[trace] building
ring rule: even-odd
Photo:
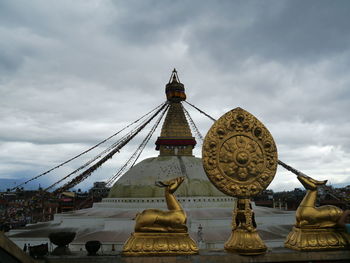
[[[94,182],[93,186],[89,191],[90,196],[92,196],[96,198],[103,198],[107,197],[109,192],[109,188],[107,187],[106,182]]]

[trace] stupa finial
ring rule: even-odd
[[[176,68],[174,68],[170,77],[169,82],[170,83],[180,83],[180,82]]]
[[[174,68],[170,77],[168,84],[166,84],[166,94],[168,101],[177,102],[183,101],[186,100],[186,96],[184,86],[180,81],[177,72],[178,71]]]

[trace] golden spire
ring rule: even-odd
[[[182,156],[180,155],[192,156],[192,151],[196,143],[195,138],[193,137],[182,107],[181,101],[186,100],[184,85],[180,81],[175,68],[172,73],[168,84],[166,84],[166,95],[169,102],[170,106],[163,124],[161,132],[161,136],[157,138],[156,145],[156,150],[160,150],[160,156],[168,155],[175,155]]]

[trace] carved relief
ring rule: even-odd
[[[261,239],[256,229],[256,225],[254,215],[249,198],[266,189],[274,177],[277,167],[277,150],[272,136],[262,123],[252,115],[246,111],[240,108],[236,108],[225,114],[211,127],[204,140],[202,154],[203,166],[209,179],[222,193],[239,198],[233,210],[232,233],[229,239],[225,244],[225,249],[229,251],[245,255],[256,255],[264,253],[268,249]]]
[[[241,108],[237,108],[225,114],[212,126],[204,140],[203,149],[203,164],[209,178],[218,189],[228,195],[239,197],[250,197],[256,195],[268,186],[274,177],[277,167],[277,152],[275,143],[271,135],[262,123],[251,114]]]

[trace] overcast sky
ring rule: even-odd
[[[350,1],[297,1],[202,1],[124,1],[80,0],[72,1],[22,0],[1,0],[0,5],[0,175],[3,183],[0,190],[21,182],[44,171],[77,154],[112,134],[140,116],[165,101],[164,87],[174,67],[178,70],[180,79],[185,85],[188,101],[216,118],[238,106],[255,115],[271,132],[277,144],[279,159],[317,179],[329,179],[331,184],[350,183]],[[107,179],[113,175],[142,141],[140,137],[78,187],[90,187],[93,181]],[[280,167],[270,187],[274,190],[288,190],[301,186],[294,175]],[[47,186],[94,156],[97,151],[52,173],[34,183]],[[187,107],[204,136],[212,123],[209,119]],[[158,155],[154,146],[158,130],[140,159]],[[196,155],[202,154],[197,146]]]

